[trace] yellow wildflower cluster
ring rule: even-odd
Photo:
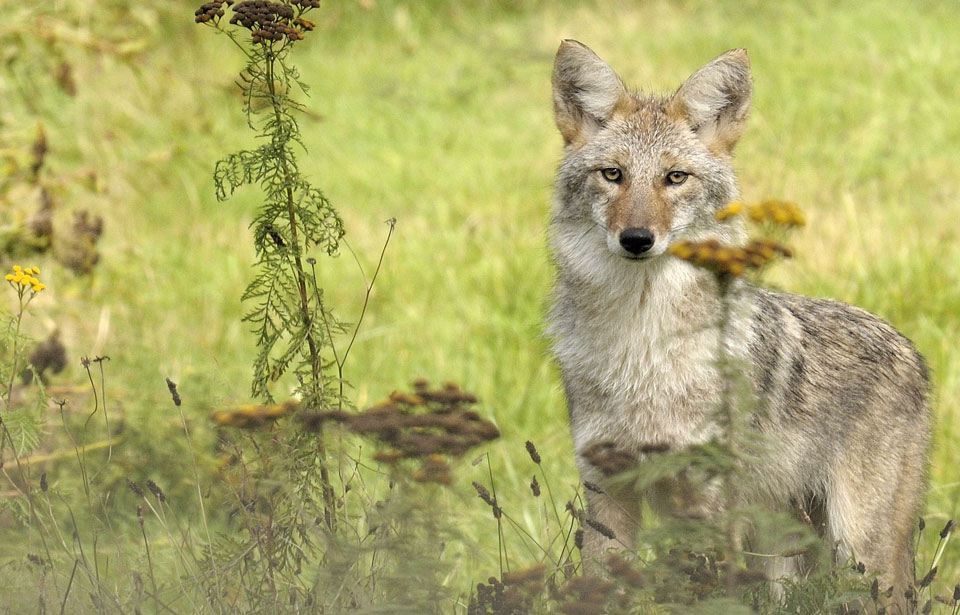
[[[723,221],[740,214],[746,207],[747,215],[751,221],[758,223],[768,222],[787,227],[802,226],[806,223],[803,213],[795,203],[776,199],[767,199],[747,207],[741,202],[733,202],[717,212],[714,217],[719,221]]]
[[[14,265],[12,268],[12,273],[5,275],[5,280],[13,286],[23,288],[30,287],[34,293],[39,293],[47,287],[36,277],[40,272],[38,267],[23,267]]]
[[[805,223],[805,218],[803,214],[796,204],[786,201],[774,199],[768,199],[751,206],[748,211],[748,215],[751,220],[758,223],[767,222],[771,222],[783,226],[803,226]]]
[[[733,202],[717,212],[715,215],[716,220],[723,221],[740,214],[743,208],[743,203],[739,202]]]
[[[751,240],[746,246],[740,247],[725,245],[716,240],[693,242],[685,240],[673,244],[668,250],[671,254],[696,266],[707,269],[719,276],[727,275],[736,276],[742,275],[748,268],[760,268],[779,254],[785,257],[793,256],[787,247],[769,239],[762,238]]]
[[[246,428],[255,428],[288,415],[299,408],[299,402],[295,400],[289,400],[281,404],[259,405],[246,405],[231,409],[218,410],[213,413],[212,418],[218,425]]]

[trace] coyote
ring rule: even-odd
[[[565,146],[557,177],[549,238],[557,272],[548,331],[564,382],[578,467],[584,481],[600,482],[604,475],[583,456],[592,444],[608,442],[642,462],[645,453],[660,446],[675,450],[711,440],[719,432],[715,415],[723,384],[716,362],[720,305],[715,276],[665,253],[673,241],[714,239],[735,245],[746,240],[742,222],[718,221],[714,214],[739,196],[731,162],[733,149],[744,130],[752,89],[748,55],[742,48],[726,52],[696,71],[672,96],[648,96],[629,92],[613,69],[581,43],[565,39],[557,52],[552,80],[555,118]],[[839,559],[853,557],[881,575],[880,582],[903,589],[913,586],[911,537],[923,495],[929,432],[928,378],[924,361],[909,341],[882,320],[861,309],[837,302],[766,290],[738,281],[724,348],[745,367],[757,403],[751,425],[766,438],[766,453],[749,468],[749,480],[739,494],[742,501],[788,512],[805,502]],[[631,490],[588,492],[588,515],[613,530],[619,542],[630,544],[636,534],[641,496]],[[642,494],[658,514],[691,514],[714,514],[722,508],[721,498],[710,485],[693,493],[677,480]],[[803,560],[771,557],[767,572],[772,579],[802,574]],[[594,559],[615,542],[588,528],[583,555]]]

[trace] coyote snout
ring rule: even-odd
[[[558,272],[549,330],[564,381],[578,466],[583,479],[598,483],[604,476],[588,459],[591,446],[607,441],[631,458],[642,460],[651,443],[677,450],[709,441],[717,433],[716,408],[724,383],[716,365],[720,304],[713,276],[665,253],[675,241],[712,239],[741,245],[746,239],[740,222],[718,221],[716,213],[739,195],[730,160],[747,118],[752,86],[747,52],[732,50],[707,63],[670,96],[645,96],[629,92],[612,68],[581,43],[564,40],[557,54],[553,76],[555,119],[564,142],[564,156],[558,170],[550,237]],[[911,536],[922,498],[930,419],[926,365],[911,343],[881,319],[843,303],[763,290],[738,280],[733,286],[725,355],[743,366],[755,397],[750,423],[770,445],[766,453],[742,469],[741,502],[792,513],[800,501],[821,512],[825,541],[843,557],[853,556],[882,575],[881,583],[904,589],[912,585]],[[669,489],[587,493],[589,513],[629,544],[638,525],[641,497],[647,498],[653,510],[678,513],[676,501],[695,502],[702,513],[719,512],[720,502],[707,485],[697,493],[671,493]],[[797,573],[797,558],[767,557],[772,577]],[[588,529],[584,556],[594,558],[613,542]]]

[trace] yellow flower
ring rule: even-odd
[[[12,274],[8,274],[5,276],[5,280],[9,282],[11,282],[14,280],[14,276]]]
[[[19,283],[22,286],[26,286],[30,285],[30,278],[27,276],[20,276]]]
[[[43,284],[38,282],[37,283],[33,285],[32,290],[37,293],[42,291],[47,287]]]
[[[31,268],[32,273],[35,275],[39,274],[40,272],[39,268],[35,266]]]
[[[733,202],[717,212],[715,215],[716,220],[723,221],[729,218],[737,215],[741,213],[744,204],[740,202]]]
[[[23,270],[22,269],[20,266],[14,265],[13,268],[12,268],[15,273],[19,273]]]
[[[751,219],[756,222],[761,222],[768,221],[785,226],[801,226],[805,224],[805,219],[799,208],[793,203],[775,199],[767,199],[757,204],[750,206],[748,214]]]

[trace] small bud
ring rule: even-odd
[[[48,489],[48,487],[47,476],[45,472],[41,474],[40,483],[40,487],[42,492],[46,493]]]

